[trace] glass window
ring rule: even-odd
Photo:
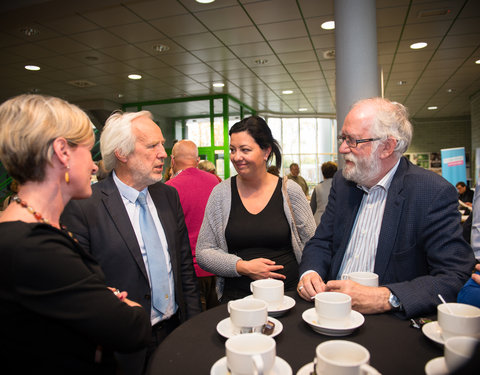
[[[215,164],[217,175],[223,180],[225,179],[224,154],[223,150],[215,150]]]
[[[191,120],[186,120],[186,138],[192,141],[199,147],[211,147],[210,123],[210,119],[195,119]]]
[[[176,120],[175,123],[175,139],[178,140],[182,140],[183,138],[183,130],[182,121],[180,120]]]
[[[317,152],[316,141],[315,143],[316,137],[316,118],[300,118],[300,151],[303,155],[303,153],[310,153],[314,154]]]
[[[268,125],[272,132],[273,138],[278,141],[280,146],[282,145],[282,132],[281,119],[279,118],[269,118],[265,120],[267,120]]]
[[[333,121],[330,119],[321,119],[317,119],[318,126],[318,130],[317,134],[318,136],[318,140],[317,153],[329,153],[334,152],[334,147],[333,149],[334,144],[333,139],[335,139],[336,133],[333,128]]]
[[[224,134],[223,129],[223,117],[215,117],[214,120],[214,146],[223,146],[224,141],[223,138]]]
[[[282,121],[282,133],[283,137],[282,142],[282,149],[285,154],[299,154],[299,127],[297,118],[283,118]]]

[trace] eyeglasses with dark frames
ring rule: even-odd
[[[379,140],[382,138],[371,138],[359,139],[355,139],[350,136],[343,135],[339,135],[337,138],[340,146],[344,141],[345,141],[348,147],[351,148],[355,148],[359,145],[358,144],[370,142]]]

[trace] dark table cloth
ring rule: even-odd
[[[275,337],[277,355],[287,361],[295,374],[303,366],[313,360],[316,346],[324,341],[340,339],[356,342],[367,348],[371,354],[370,364],[384,375],[397,374],[425,374],[424,367],[428,361],[443,354],[443,347],[429,340],[420,329],[411,328],[409,320],[402,320],[390,314],[365,315],[365,323],[350,335],[341,337],[326,336],[315,332],[302,320],[302,313],[315,305],[303,300],[294,293],[287,293],[296,300],[296,305],[284,315],[276,318],[283,324],[283,331]],[[212,366],[219,359],[225,356],[225,340],[216,330],[217,323],[229,316],[226,305],[222,305],[198,315],[180,326],[158,347],[151,360],[148,371],[148,375],[169,374],[209,374]]]

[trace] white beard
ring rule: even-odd
[[[355,165],[349,165],[345,164],[345,166],[342,171],[343,176],[348,180],[350,180],[362,186],[367,186],[379,176],[381,169],[381,165],[379,157],[375,154],[377,154],[377,149],[376,147],[368,157],[360,158],[356,156],[351,153],[343,155],[344,161],[351,161]]]

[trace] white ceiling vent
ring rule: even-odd
[[[323,57],[326,59],[334,59],[335,57],[335,50],[328,50],[323,52]]]
[[[72,81],[68,81],[67,83],[73,86],[75,86],[81,88],[91,87],[96,86],[96,84],[92,82],[85,80],[74,80]]]

